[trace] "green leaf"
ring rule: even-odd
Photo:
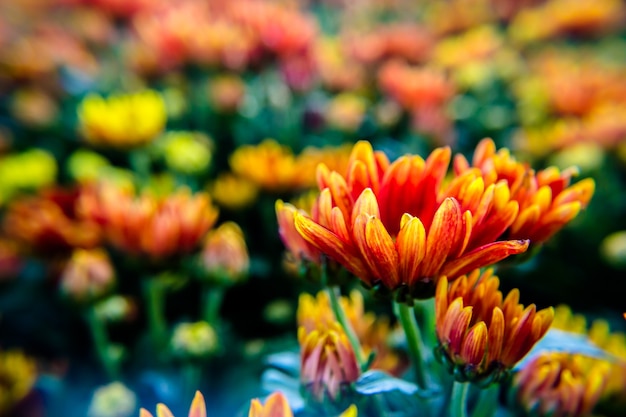
[[[395,391],[399,391],[405,395],[412,395],[418,392],[418,386],[402,379],[396,378],[381,371],[377,370],[371,370],[366,372],[359,378],[355,384],[355,389],[359,394],[366,395],[372,395]]]

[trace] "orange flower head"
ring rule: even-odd
[[[207,274],[220,282],[232,283],[240,280],[247,275],[249,267],[249,256],[243,232],[239,226],[233,222],[225,222],[217,228],[211,231],[207,234],[201,254],[201,260],[203,267]]]
[[[188,417],[207,417],[206,403],[202,394],[198,390],[196,392],[189,410]],[[169,409],[165,404],[159,403],[156,409],[156,417],[175,417]],[[154,417],[150,412],[141,407],[139,417]]]
[[[131,256],[146,257],[153,261],[163,260],[176,256],[190,253],[199,247],[203,238],[217,220],[218,210],[212,206],[210,197],[205,193],[192,194],[188,189],[183,188],[170,195],[158,198],[147,192],[135,196],[131,190],[118,188],[111,184],[103,184],[94,188],[79,201],[79,208],[83,215],[100,223],[105,231],[105,237],[108,243],[117,249]]]
[[[468,175],[474,168],[478,168],[485,188],[491,186],[502,187],[502,183],[506,184],[509,194],[500,196],[497,206],[511,205],[509,200],[517,202],[519,208],[513,216],[513,209],[500,210],[500,215],[514,218],[513,222],[502,231],[501,236],[510,239],[529,239],[534,245],[545,242],[577,216],[580,211],[587,206],[594,192],[595,182],[590,178],[584,179],[570,186],[571,179],[577,172],[576,168],[567,169],[561,172],[554,166],[536,172],[527,165],[516,161],[505,147],[496,152],[495,143],[490,139],[484,139],[479,144],[473,156],[472,165],[461,155],[457,155],[454,161],[454,171],[457,176]],[[457,191],[449,191],[447,195],[458,196]]]
[[[100,243],[101,231],[97,224],[80,216],[77,212],[75,207],[85,190],[80,189],[69,190],[55,188],[41,191],[38,195],[17,199],[9,205],[3,219],[3,226],[7,236],[39,256],[68,256],[74,248],[93,248]]]
[[[606,366],[608,370],[604,376],[605,381],[601,395],[601,399],[610,398],[623,406],[626,406],[624,394],[626,393],[626,334],[622,332],[612,331],[607,321],[598,318],[588,325],[585,315],[575,313],[566,305],[560,305],[555,308],[556,313],[552,328],[586,336],[588,340],[608,353],[611,358],[595,358],[577,359],[580,363],[584,362],[585,366],[590,368]]]
[[[225,113],[232,113],[236,111],[243,100],[245,95],[245,83],[239,76],[232,74],[222,74],[211,79],[208,85],[208,96],[212,105],[217,111]]]
[[[457,279],[449,285],[446,277],[441,278],[438,284],[435,298],[436,312],[436,332],[439,344],[436,350],[437,357],[460,382],[471,381],[484,386],[503,379],[511,368],[528,353],[535,343],[546,334],[554,317],[554,310],[549,308],[538,311],[534,304],[525,308],[519,301],[519,291],[515,288],[504,298],[499,289],[499,280],[489,269],[482,273],[478,270]]]
[[[374,152],[369,142],[361,141],[354,146],[345,176],[322,165],[318,166],[318,184],[321,192],[309,216],[293,211],[295,229],[299,235],[313,247],[357,276],[368,286],[391,291],[402,289],[399,299],[406,301],[416,297],[433,297],[437,277],[445,274],[452,279],[479,267],[490,265],[510,255],[525,252],[528,241],[484,241],[473,239],[473,217],[481,213],[463,210],[456,197],[440,198],[440,189],[448,167],[451,154],[449,148],[438,148],[425,160],[416,155],[406,155],[391,163],[382,152]],[[502,227],[500,222],[507,220],[498,218],[493,226]]]
[[[599,400],[605,388],[610,367],[607,362],[598,362],[591,358],[576,354],[556,352],[547,352],[539,355],[526,364],[513,378],[513,383],[516,399],[525,410],[533,415],[539,416],[570,417],[580,417],[589,415]]]
[[[22,267],[23,262],[19,246],[16,242],[1,235],[0,236],[0,281],[16,277]]]
[[[321,401],[327,396],[332,400],[337,399],[345,385],[353,383],[358,379],[360,373],[355,354],[346,335],[340,325],[336,322],[323,330],[313,330],[309,332],[303,327],[299,328],[298,335],[301,351],[301,382],[316,400]]]
[[[349,296],[341,296],[339,300],[342,308],[346,315],[351,326],[359,340],[364,357],[368,357],[373,352],[377,353],[374,360],[369,369],[379,369],[398,376],[406,369],[407,361],[399,353],[393,350],[389,343],[393,329],[386,317],[378,317],[374,313],[365,311],[363,295],[358,290],[353,290]],[[304,327],[308,333],[315,330],[322,330],[333,325],[337,320],[333,312],[327,291],[319,291],[315,297],[305,293],[300,295],[297,313],[298,327]]]

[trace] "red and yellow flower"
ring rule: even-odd
[[[321,164],[318,168],[318,183],[321,193],[309,216],[293,211],[295,229],[304,240],[318,251],[342,265],[369,286],[381,286],[392,291],[405,286],[413,296],[433,296],[435,279],[442,274],[452,279],[477,268],[492,264],[514,254],[525,252],[528,241],[495,241],[483,242],[476,239],[472,245],[474,215],[480,215],[463,209],[456,198],[440,198],[440,189],[451,157],[449,148],[437,148],[426,160],[414,155],[404,156],[391,163],[382,152],[374,152],[369,142],[361,141],[354,146],[345,177]],[[495,227],[503,228],[509,225],[496,223]],[[493,202],[486,202],[486,208],[490,208]]]
[[[446,277],[442,277],[439,281],[435,298],[436,312],[436,332],[439,343],[436,354],[458,381],[464,382],[468,380],[482,384],[487,384],[499,380],[520,360],[528,353],[535,343],[546,334],[554,317],[554,310],[550,308],[537,311],[536,306],[532,304],[526,307],[519,303],[519,290],[513,289],[505,298],[499,290],[499,280],[489,269],[482,273],[478,270],[457,279],[449,285]]]
[[[339,300],[341,307],[345,313],[349,323],[359,340],[362,349],[363,357],[368,357],[371,353],[375,353],[375,357],[369,368],[374,369],[380,369],[398,377],[406,368],[407,362],[400,354],[391,347],[389,342],[394,329],[390,324],[386,317],[380,317],[371,312],[366,312],[364,306],[364,300],[362,295],[359,291],[355,290],[348,296],[341,296]],[[298,304],[297,317],[298,327],[304,327],[308,333],[316,329],[321,330],[333,325],[337,320],[331,306],[330,299],[326,291],[319,291],[316,296],[304,293],[300,295]]]
[[[509,225],[503,228],[490,229],[493,238],[528,239],[535,244],[543,243],[550,238],[578,215],[581,210],[587,206],[594,192],[595,183],[591,177],[570,185],[572,177],[578,172],[573,168],[562,171],[553,166],[536,172],[528,165],[517,161],[505,147],[496,152],[495,143],[490,139],[483,139],[476,149],[471,164],[460,154],[455,157],[454,164],[455,177],[445,195],[455,197],[471,210],[473,204],[477,209],[482,205],[478,201],[479,193],[470,192],[470,186],[490,188],[493,184],[495,193],[500,186],[500,194],[494,196],[496,209],[501,208],[495,216],[480,208],[483,217],[489,213],[488,222],[500,216],[507,217],[507,222],[499,222],[501,226]],[[519,208],[516,213],[512,208],[510,201],[517,202]],[[510,217],[514,220],[509,223]]]
[[[301,352],[301,360],[300,377],[302,383],[315,399],[321,401],[327,396],[332,400],[337,399],[344,387],[356,381],[360,375],[360,371],[355,354],[346,334],[338,323],[334,322],[326,328],[309,331],[302,325],[298,330],[298,336]]]
[[[526,411],[540,417],[548,416],[561,417],[577,417],[588,416],[598,402],[605,388],[610,368],[610,364],[606,362],[600,362],[582,355],[557,352],[547,352],[539,355],[526,364],[514,377],[513,382],[517,400]]]

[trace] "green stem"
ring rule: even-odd
[[[200,365],[192,362],[187,361],[183,364],[182,368],[183,388],[183,393],[186,395],[193,394],[197,390],[198,390],[202,375],[202,373]]]
[[[205,285],[203,291],[203,304],[202,308],[204,320],[211,325],[216,328],[220,319],[220,310],[225,292],[223,288],[219,286],[215,286]]]
[[[89,306],[85,314],[92,337],[95,349],[99,359],[109,379],[114,380],[118,379],[119,375],[119,370],[117,361],[111,356],[108,335],[104,322],[98,317],[93,306]]]
[[[469,387],[469,383],[462,383],[455,380],[452,387],[451,410],[450,416],[461,417],[467,417],[467,398]]]
[[[488,387],[481,390],[479,394],[478,400],[471,414],[471,417],[493,417],[496,412],[498,402],[498,398],[500,386],[497,384],[493,384]]]
[[[421,335],[415,316],[413,309],[404,303],[398,303],[394,301],[396,305],[399,320],[405,333],[411,359],[414,369],[416,382],[419,387],[423,389],[427,388],[426,370],[422,355],[423,347],[423,343]]]
[[[165,305],[165,298],[164,289],[160,282],[157,278],[146,278],[143,287],[146,306],[146,313],[148,321],[149,331],[154,348],[159,352],[164,348],[167,342],[167,323],[164,315]]]
[[[434,348],[437,342],[434,329],[436,324],[435,321],[435,311],[434,298],[426,300],[416,300],[416,306],[422,314],[422,324],[425,328],[432,329],[432,331],[427,331],[424,336],[424,341],[430,349]]]
[[[329,295],[332,309],[337,320],[340,324],[345,332],[354,351],[359,366],[362,371],[365,371],[365,367],[367,366],[367,362],[363,355],[362,349],[359,340],[344,311],[339,300],[339,287],[329,287],[327,291]]]

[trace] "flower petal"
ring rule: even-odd
[[[500,241],[485,245],[478,248],[457,259],[447,262],[441,270],[441,274],[451,278],[460,276],[469,272],[474,269],[491,265],[511,255],[522,253],[526,251],[529,244],[529,240],[512,240],[508,241]]]

